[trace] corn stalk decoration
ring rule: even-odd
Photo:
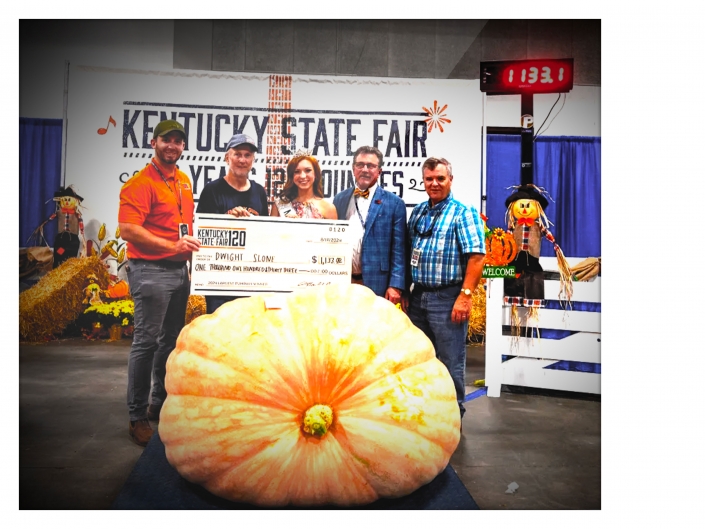
[[[120,242],[120,226],[116,227],[115,238],[106,240],[107,230],[104,222],[98,231],[98,241],[92,240],[94,244],[91,250],[91,254],[98,257],[106,263],[111,260],[115,260],[117,264],[117,272],[126,264],[126,241]]]

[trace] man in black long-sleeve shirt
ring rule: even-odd
[[[209,183],[204,187],[200,195],[196,213],[230,214],[238,217],[244,217],[253,215],[268,216],[268,203],[265,190],[261,185],[248,178],[258,146],[252,138],[244,134],[235,134],[228,143],[225,160],[228,165],[228,172],[224,177]],[[206,299],[207,313],[210,314],[223,304],[237,298],[233,296],[221,296],[207,295]]]

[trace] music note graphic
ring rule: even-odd
[[[102,135],[106,134],[111,123],[115,128],[116,126],[116,121],[110,115],[108,123],[105,128],[99,128],[97,131],[98,134]]]

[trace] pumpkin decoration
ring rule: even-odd
[[[486,249],[485,264],[492,266],[502,266],[508,264],[516,257],[518,250],[516,242],[512,234],[506,233],[502,228],[496,228],[486,235]]]
[[[185,326],[167,363],[166,386],[168,395],[161,412],[159,434],[165,446],[168,461],[185,478],[228,500],[265,506],[362,505],[379,499],[405,496],[435,478],[446,466],[459,441],[460,418],[453,382],[445,366],[436,358],[430,340],[394,305],[360,284],[314,287],[276,298],[256,296],[234,300]],[[275,298],[280,308],[266,309]]]
[[[106,292],[106,297],[113,299],[120,299],[128,297],[130,293],[129,289],[129,285],[123,280],[116,280],[110,284]]]

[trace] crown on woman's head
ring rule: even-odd
[[[303,149],[299,148],[293,155],[293,157],[307,157],[312,156],[312,150],[308,149]]]

